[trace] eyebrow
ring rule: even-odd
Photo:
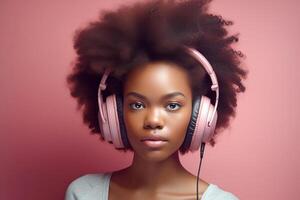
[[[162,97],[162,99],[167,99],[177,96],[181,96],[185,98],[185,95],[183,93],[179,92],[173,92],[168,94],[167,94]],[[144,100],[148,99],[146,97],[136,92],[129,92],[126,96],[126,97],[131,96],[133,96]]]

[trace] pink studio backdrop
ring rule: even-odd
[[[134,2],[128,0],[100,1],[68,0],[52,1],[30,0],[26,1],[0,0],[0,90],[1,94],[0,117],[0,200],[63,199],[67,185],[74,179],[84,174],[115,170],[126,167],[130,164],[132,155],[118,152],[112,146],[100,142],[99,137],[89,135],[87,127],[83,125],[80,113],[76,111],[76,102],[70,96],[65,82],[74,54],[72,47],[72,39],[75,29],[98,17],[99,9],[110,9],[123,4]],[[231,127],[220,136],[215,147],[207,146],[200,176],[209,182],[214,183],[235,194],[243,200],[296,199],[300,182],[298,153],[300,149],[299,140],[299,128],[297,124],[299,117],[299,91],[298,84],[300,69],[299,55],[299,0],[278,1],[218,0],[212,3],[211,10],[235,22],[231,29],[240,33],[240,43],[236,46],[247,55],[244,66],[250,70],[246,83],[247,91],[239,97],[237,115],[232,122]],[[196,175],[198,164],[198,152],[181,158],[184,166]]]

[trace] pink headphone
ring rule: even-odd
[[[212,105],[209,98],[205,96],[197,97],[193,102],[192,113],[184,141],[182,145],[183,149],[193,151],[197,150],[200,146],[200,144],[208,142],[213,136],[217,120],[217,111],[216,113],[219,97],[219,87],[216,75],[212,67],[205,57],[200,52],[193,48],[185,47],[186,52],[200,62],[210,76],[212,83],[211,90],[216,91],[216,97],[215,106]],[[106,80],[111,70],[110,68],[106,68],[105,72],[100,82],[98,90],[98,102],[99,108],[98,119],[101,133],[105,140],[113,144],[117,148],[127,148],[130,146],[128,140],[124,121],[123,120],[123,100],[121,96],[115,94],[109,95],[104,103],[101,92],[106,89]]]

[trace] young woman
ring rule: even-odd
[[[98,21],[93,22],[83,29],[78,31],[74,40],[74,47],[78,56],[72,72],[67,79],[70,86],[71,95],[77,99],[79,106],[83,108],[83,118],[93,134],[99,134],[101,138],[113,144],[117,149],[134,152],[132,165],[122,170],[110,172],[86,175],[78,178],[70,184],[66,192],[66,200],[113,200],[120,199],[169,200],[184,199],[221,200],[237,200],[237,196],[223,190],[218,186],[200,179],[187,171],[180,163],[178,153],[182,154],[204,148],[205,143],[215,146],[215,136],[223,129],[229,126],[230,117],[234,116],[237,103],[237,93],[246,91],[242,81],[246,76],[246,71],[240,67],[241,53],[236,51],[231,47],[232,43],[237,41],[237,36],[229,36],[225,27],[233,23],[207,12],[208,0],[166,1],[158,0],[139,3],[129,6],[124,6],[115,11],[105,12]]]

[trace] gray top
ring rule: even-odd
[[[65,196],[65,200],[108,200],[108,195],[110,178],[112,173],[106,173],[88,174],[80,177],[72,181],[69,185],[66,191]],[[205,191],[201,200],[240,200],[231,193],[223,190],[216,185],[210,183],[208,187]]]

